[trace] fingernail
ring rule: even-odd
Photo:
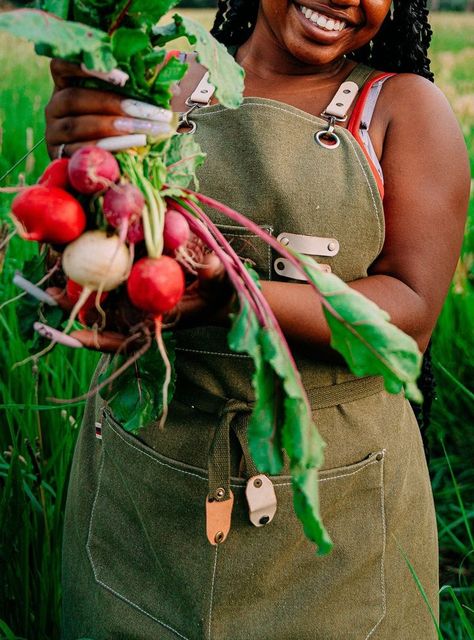
[[[78,340],[69,336],[68,335],[49,326],[39,322],[35,322],[33,326],[34,330],[42,336],[56,343],[66,346],[74,348],[82,348],[83,344]]]
[[[170,123],[173,117],[173,112],[169,110],[162,108],[143,102],[131,99],[126,99],[121,102],[121,108],[126,115],[136,118],[150,120],[160,122]]]
[[[81,64],[81,69],[86,73],[91,76],[107,82],[114,85],[124,87],[129,78],[128,74],[119,69],[114,69],[109,72],[101,72],[88,69],[84,64]]]
[[[114,120],[114,127],[117,131],[126,133],[137,134],[142,133],[151,136],[165,135],[171,133],[172,129],[168,123],[143,120],[130,118],[119,118]]]
[[[57,306],[57,302],[47,293],[23,277],[21,273],[17,271],[14,276],[13,283],[24,291],[32,296],[39,301],[44,302],[52,306]]]
[[[96,146],[97,146],[109,151],[118,151],[135,147],[142,147],[147,145],[147,138],[145,134],[129,134],[131,135],[116,136],[104,138],[98,141]]]

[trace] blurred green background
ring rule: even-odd
[[[6,303],[20,293],[12,284],[13,274],[36,249],[28,244],[15,239],[0,252],[3,270],[0,276],[0,638],[25,638],[29,640],[55,640],[59,638],[60,573],[60,552],[63,509],[71,456],[84,403],[59,407],[46,400],[51,397],[72,398],[86,391],[97,356],[91,353],[53,352],[33,366],[12,367],[28,355],[27,346],[19,337],[21,320],[16,302]],[[454,281],[434,336],[433,345],[434,368],[438,384],[429,437],[431,454],[430,469],[437,508],[441,565],[442,637],[449,640],[473,638],[474,587],[473,583],[474,523],[474,368],[472,357],[474,342],[474,203],[472,199],[463,250]],[[0,41],[0,177],[44,136],[44,108],[51,91],[47,60],[34,56],[30,45],[2,34]],[[460,122],[474,166],[474,13],[436,13],[431,16],[435,33],[431,55],[437,82],[448,98]],[[47,163],[45,145],[41,145],[3,181],[2,187],[22,182],[33,183]],[[212,9],[190,10],[191,15],[209,26],[213,16]],[[439,4],[443,8],[468,8],[470,0],[447,0]],[[7,219],[9,198],[0,197],[0,220]],[[191,3],[195,6],[208,4],[204,1]]]

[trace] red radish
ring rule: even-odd
[[[134,264],[127,282],[127,290],[129,298],[135,306],[154,315],[156,341],[165,366],[165,378],[162,391],[162,397],[163,409],[160,421],[160,427],[164,426],[167,417],[168,407],[168,390],[171,379],[171,367],[161,333],[162,325],[162,314],[173,309],[182,297],[185,289],[185,281],[183,271],[179,265],[173,258],[163,255],[157,258],[143,258]]]
[[[142,212],[145,205],[145,199],[139,188],[129,182],[111,187],[105,194],[103,202],[103,209],[105,217],[111,226],[120,229],[120,237],[123,242],[126,237],[129,242],[134,243],[138,242],[144,239],[143,225],[141,219]]]
[[[86,224],[86,216],[79,202],[71,195],[62,189],[55,187],[36,185],[26,189],[16,196],[12,203],[12,216],[18,227],[20,234],[24,239],[55,244],[66,244],[76,239],[84,231]]]
[[[165,249],[170,252],[173,253],[181,247],[186,245],[188,243],[190,236],[190,230],[189,225],[185,218],[177,211],[173,209],[166,210],[163,233],[163,240]]]
[[[127,282],[127,290],[129,298],[135,306],[156,316],[160,315],[174,308],[181,298],[184,292],[185,286],[184,274],[180,266],[172,257],[162,256],[158,258],[143,258],[134,264]]]
[[[78,192],[89,195],[102,191],[118,180],[120,176],[120,171],[118,163],[111,153],[99,147],[90,145],[82,148],[75,152],[70,159],[68,167],[68,173],[71,184]]]
[[[70,186],[68,171],[69,158],[61,158],[52,161],[45,170],[41,177],[39,178],[38,183],[44,185],[44,186],[57,187],[67,190]]]
[[[98,302],[96,292],[92,292],[86,300],[83,306],[78,313],[78,319],[82,324],[87,325],[86,317],[88,311],[97,306],[97,301],[100,305],[107,297],[109,293],[103,292],[100,296]],[[73,304],[77,303],[83,290],[83,287],[71,279],[68,279],[66,285],[66,294],[69,301]],[[100,314],[100,309],[98,309],[98,310]]]

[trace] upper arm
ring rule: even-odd
[[[384,110],[388,122],[381,161],[385,185],[384,209],[386,224],[386,237],[382,252],[371,268],[370,275],[389,275],[401,281],[416,293],[420,301],[422,331],[430,333],[440,311],[456,265],[462,241],[469,196],[470,179],[467,152],[459,126],[445,97],[434,85],[423,78],[409,74],[401,74],[387,82],[384,92]]]

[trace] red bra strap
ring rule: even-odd
[[[382,198],[384,194],[384,189],[383,182],[369,154],[365,145],[360,136],[360,130],[361,120],[370,91],[373,85],[380,80],[394,76],[395,73],[384,72],[377,75],[365,84],[358,98],[348,123],[347,129],[355,138],[366,156],[375,178]]]

